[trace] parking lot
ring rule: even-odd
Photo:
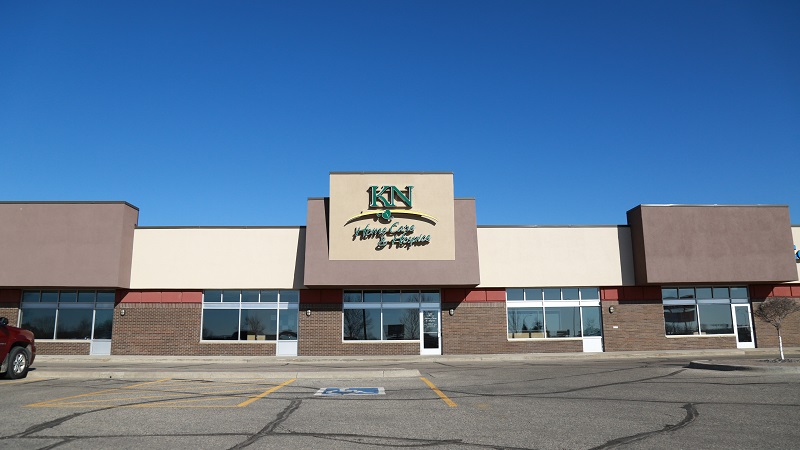
[[[626,360],[512,361],[429,362],[412,364],[421,376],[394,378],[314,378],[199,380],[169,378],[149,380],[48,379],[40,375],[25,380],[0,382],[0,396],[4,403],[4,424],[0,429],[0,448],[138,448],[147,447],[199,449],[266,448],[384,448],[388,447],[481,448],[793,448],[800,438],[796,419],[800,410],[800,376],[793,374],[754,374],[688,369],[681,359]]]

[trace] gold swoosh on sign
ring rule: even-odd
[[[398,210],[396,211],[392,211],[392,214],[408,214],[418,216],[426,219],[431,221],[435,225],[438,220],[434,217],[427,214],[416,211],[408,210]],[[363,212],[352,217],[346,221],[345,225],[346,225],[355,220],[366,217],[371,216],[379,216],[384,211],[377,210],[372,211]]]

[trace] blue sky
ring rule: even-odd
[[[212,1],[74,1],[0,2],[0,200],[124,200],[140,207],[140,225],[305,225],[307,197],[327,196],[330,171],[453,171],[456,196],[477,198],[478,224],[624,224],[626,211],[640,203],[789,204],[793,223],[800,223],[800,2],[792,1],[458,1]]]

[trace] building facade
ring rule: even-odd
[[[380,355],[579,352],[775,347],[778,341],[774,328],[753,317],[752,310],[772,296],[800,299],[799,262],[800,226],[791,226],[786,205],[640,205],[628,211],[625,226],[477,226],[475,199],[455,198],[452,173],[331,173],[329,197],[309,198],[305,227],[138,227],[138,208],[123,202],[0,202],[0,316],[35,333],[40,354],[199,355]],[[784,344],[800,346],[799,314],[783,325]]]

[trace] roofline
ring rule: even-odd
[[[478,225],[477,228],[630,228],[630,225],[605,225],[599,224],[601,225]]]
[[[187,226],[137,226],[136,229],[303,229],[307,227],[305,225],[299,226],[212,226],[191,225]]]
[[[123,204],[128,206],[138,211],[139,211],[139,208],[132,204],[126,201],[0,201],[0,204]]]
[[[363,175],[382,174],[399,174],[403,175],[410,174],[436,174],[443,175],[448,174],[453,176],[454,172],[436,172],[416,171],[412,171],[384,172],[380,171],[376,172],[369,172],[347,171],[341,172],[330,172],[331,175],[348,175],[359,174]]]
[[[647,207],[784,207],[788,208],[790,206],[786,204],[641,204],[636,207],[642,206]]]

